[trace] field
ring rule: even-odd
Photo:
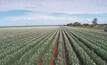
[[[86,29],[82,28],[64,27],[23,27],[21,28],[0,28],[0,65],[107,65],[107,33],[99,30]]]

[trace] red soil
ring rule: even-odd
[[[38,63],[37,65],[42,65],[42,63]]]
[[[50,61],[50,65],[55,65],[55,58],[57,57],[58,53],[58,42],[57,44],[53,51],[53,54]]]

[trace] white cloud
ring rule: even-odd
[[[1,0],[0,3],[0,11],[6,10],[7,12],[7,10],[20,9],[26,9],[34,11],[38,11],[53,12],[59,12],[57,11],[61,12],[65,12],[68,13],[66,12],[77,13],[107,13],[107,7],[106,7],[107,5],[105,4],[107,1],[105,0],[104,1],[103,3],[103,0]]]
[[[36,20],[40,19],[45,20],[67,20],[68,18],[68,20],[72,18],[70,17],[59,17],[47,15],[37,14],[33,14],[31,15],[19,16],[9,17],[5,18],[12,21],[25,20]]]
[[[17,22],[21,21],[22,23],[22,21],[37,22],[37,23],[41,21],[42,22],[47,22],[49,24],[55,23],[58,24],[67,23],[72,21],[72,22],[76,21],[80,21],[84,22],[85,21],[89,21],[90,19],[89,20],[86,18],[87,19],[83,18],[82,20],[81,16],[68,16],[76,13],[77,14],[92,13],[90,14],[95,13],[93,14],[98,13],[107,13],[107,3],[106,5],[107,0],[0,0],[0,11],[4,11],[19,10],[17,9],[22,10],[29,10],[33,12],[28,14],[29,15],[14,16],[15,17],[9,16],[5,18],[5,21],[14,22],[18,21]],[[64,14],[59,16],[53,15],[49,15],[52,13],[61,13]],[[62,15],[67,15],[65,16]]]

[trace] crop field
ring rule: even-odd
[[[27,28],[0,28],[0,65],[107,65],[107,33],[99,30],[95,30],[82,28],[64,27],[33,27],[29,28],[25,27]]]

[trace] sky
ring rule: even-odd
[[[0,0],[0,26],[11,26],[28,25],[60,25],[70,23],[76,22],[87,23],[91,23],[94,18],[97,18],[98,19],[98,23],[107,23],[107,0]]]

